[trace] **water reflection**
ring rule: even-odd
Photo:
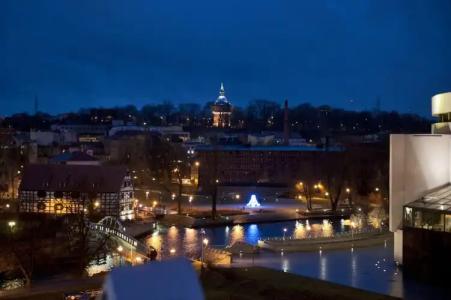
[[[209,245],[222,247],[233,244],[238,241],[244,241],[251,244],[257,244],[258,240],[269,237],[281,237],[284,233],[284,229],[286,229],[285,236],[299,239],[310,237],[332,236],[337,232],[342,232],[347,230],[349,226],[342,226],[339,221],[332,222],[328,220],[307,220],[305,221],[296,221],[272,223],[260,224],[250,224],[229,226],[213,228],[206,228],[204,231],[205,236],[209,241]],[[201,242],[203,238],[200,229],[179,228],[172,226],[168,228],[161,226],[157,226],[157,230],[145,240],[147,244],[154,247],[158,252],[158,259],[176,255],[184,255],[190,258],[196,258],[200,256]]]

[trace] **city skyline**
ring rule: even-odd
[[[0,13],[3,21],[0,36],[4,43],[0,65],[4,72],[0,76],[0,103],[4,106],[3,115],[20,112],[33,112],[36,95],[41,110],[52,114],[78,110],[83,107],[141,106],[169,100],[176,104],[190,102],[202,104],[216,100],[219,83],[224,82],[228,97],[236,106],[243,106],[254,99],[267,99],[281,103],[287,98],[293,106],[307,102],[316,106],[324,104],[351,110],[372,110],[380,100],[382,110],[415,113],[425,116],[430,116],[430,99],[434,94],[451,90],[451,54],[445,50],[449,48],[450,20],[446,17],[451,5],[445,1],[426,3],[419,1],[363,1],[353,2],[317,1],[277,3],[266,1],[240,3],[236,2],[218,3],[203,1],[192,3],[158,1],[154,2],[140,1],[123,6],[117,1],[72,4],[58,1],[45,1],[38,4],[29,3],[25,6],[18,1],[5,1]]]

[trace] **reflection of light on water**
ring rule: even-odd
[[[168,231],[167,234],[167,238],[168,246],[167,244],[166,248],[177,248],[177,244],[179,241],[178,237],[179,235],[179,230],[177,227],[173,226],[171,226]]]
[[[303,224],[299,222],[297,222],[296,225],[293,235],[294,238],[297,239],[301,239],[306,237],[306,232],[305,228]]]
[[[306,220],[306,230],[309,231],[311,230],[311,227],[309,223],[309,220]]]
[[[322,236],[325,237],[331,237],[333,234],[333,229],[331,223],[326,219],[327,220],[323,220],[322,231]]]
[[[232,230],[230,234],[229,244],[231,245],[236,242],[244,240],[244,234],[243,227],[240,225],[236,225],[232,227]]]
[[[355,287],[357,287],[357,260],[356,255],[352,255],[351,260],[351,285]]]
[[[325,280],[327,279],[327,256],[324,256],[320,255],[320,279]]]
[[[289,260],[287,259],[283,259],[282,262],[282,268],[283,272],[288,272],[289,270]]]
[[[249,226],[247,234],[247,241],[251,243],[256,244],[260,237],[259,228],[258,230],[258,225],[254,224],[253,224]]]
[[[184,249],[187,255],[191,257],[195,256],[197,248],[198,248],[198,234],[197,230],[189,228],[185,228],[185,234]]]
[[[158,231],[154,231],[151,236],[146,240],[146,244],[156,249],[157,253],[160,257],[161,258],[162,240],[162,238]]]

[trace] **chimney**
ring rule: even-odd
[[[289,101],[285,100],[284,105],[284,126],[283,131],[284,145],[289,145],[289,127],[288,110],[288,102]]]

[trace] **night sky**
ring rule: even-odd
[[[40,110],[52,113],[77,110],[81,107],[133,105],[140,107],[145,104],[169,100],[175,103],[186,102],[204,103],[217,97],[220,81],[224,82],[227,97],[235,104],[242,105],[253,99],[289,100],[291,105],[307,102],[317,105],[324,104],[351,109],[373,109],[379,96],[382,109],[418,113],[426,116],[430,115],[430,97],[434,94],[451,90],[451,0],[391,0],[355,1],[337,0],[286,1],[282,0],[177,0],[122,0],[50,1],[0,0],[0,115],[23,111],[33,112],[33,97],[38,96]]]

